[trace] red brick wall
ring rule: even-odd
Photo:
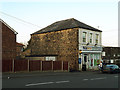
[[[14,32],[7,27],[7,26],[2,23],[2,59],[12,59],[16,58],[16,34],[14,34]]]

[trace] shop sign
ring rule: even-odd
[[[101,51],[102,49],[102,47],[97,47],[87,46],[83,46],[83,50],[97,50]]]

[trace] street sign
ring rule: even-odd
[[[81,64],[81,58],[79,58],[78,63]]]

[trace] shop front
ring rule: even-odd
[[[94,70],[99,69],[97,67],[99,63],[100,65],[102,51],[102,47],[88,46],[83,46],[81,50],[79,50],[79,58],[81,61],[81,63],[79,63],[79,70],[80,70],[84,71],[93,69]]]

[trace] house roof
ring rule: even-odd
[[[6,25],[8,28],[14,32],[14,34],[19,34],[12,28],[5,22],[0,18],[0,22]]]
[[[77,20],[73,18],[68,19],[59,21],[58,21],[42,29],[38,31],[33,33],[33,34],[37,34],[49,32],[58,31],[67,29],[76,28],[81,28],[90,30],[95,31],[102,32],[102,31],[88,25]]]

